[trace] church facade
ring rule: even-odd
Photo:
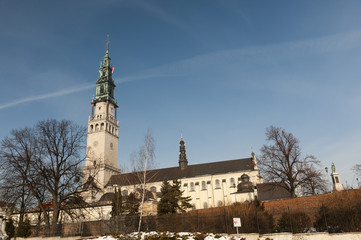
[[[156,205],[160,198],[161,185],[164,180],[172,181],[176,179],[180,181],[184,196],[189,196],[194,209],[201,209],[226,205],[238,202],[251,201],[259,196],[257,188],[265,189],[262,178],[257,167],[257,159],[253,152],[249,158],[239,159],[192,165],[188,164],[184,139],[181,136],[179,153],[178,166],[160,169],[147,170],[147,179],[146,183],[147,193],[147,201],[151,207],[149,207],[149,214],[156,214]],[[83,183],[90,189],[83,196],[87,202],[98,202],[102,204],[110,204],[116,190],[121,192],[125,198],[132,192],[138,192],[142,185],[137,176],[140,173],[121,173],[118,167],[118,132],[119,124],[117,120],[117,104],[114,94],[115,85],[112,78],[113,68],[110,62],[108,42],[106,52],[99,69],[100,75],[96,83],[96,94],[91,103],[91,114],[88,121],[87,150],[86,162],[83,168]]]
[[[66,211],[62,210],[60,214],[60,221],[64,223],[101,220],[107,220],[111,219],[112,203],[115,191],[121,191],[124,201],[131,192],[139,196],[142,183],[139,178],[140,172],[134,172],[122,173],[118,167],[118,153],[119,123],[117,119],[117,103],[114,93],[115,85],[113,79],[113,68],[109,54],[109,45],[107,41],[105,55],[99,69],[99,77],[95,83],[96,94],[91,103],[91,112],[88,122],[86,157],[85,166],[82,167],[83,177],[83,188],[80,194],[86,203],[92,203],[87,207],[69,206]],[[238,159],[197,164],[189,164],[186,152],[186,145],[182,136],[179,143],[179,152],[178,165],[174,167],[148,170],[147,174],[144,215],[157,215],[157,205],[161,196],[161,187],[164,180],[172,181],[176,179],[180,181],[184,197],[190,197],[193,209],[204,209],[228,205],[238,202],[243,202],[255,200],[267,201],[291,198],[291,194],[283,188],[271,183],[264,183],[257,165],[256,155],[252,152],[250,157]],[[27,215],[33,224],[37,224],[41,215],[41,211],[35,210],[28,211]],[[335,190],[343,190],[333,164],[331,177],[332,176]],[[17,213],[12,215],[16,221],[20,215]],[[3,207],[0,203],[0,214]]]

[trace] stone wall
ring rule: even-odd
[[[299,234],[283,233],[279,233],[277,234],[271,234],[263,235],[258,239],[263,239],[270,238],[274,240],[361,240],[361,233],[341,233],[337,234],[321,233],[311,233]],[[247,240],[250,238],[246,237]]]
[[[361,240],[361,233],[340,233],[338,234],[320,233],[294,234],[288,233],[279,233],[275,234],[271,234],[263,235],[259,236],[258,234],[244,234],[224,235],[230,237],[228,238],[235,237],[243,237],[247,240],[262,240],[268,238],[275,240]],[[43,238],[39,237],[37,238],[17,238],[17,240],[77,240],[82,239],[79,237],[69,237],[65,238],[57,237],[51,237]],[[85,239],[87,238],[82,238]]]

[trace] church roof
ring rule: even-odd
[[[115,194],[112,192],[107,192],[109,193],[105,193],[104,196],[103,194],[99,201],[100,202],[109,202],[113,201],[114,197]]]
[[[265,183],[261,184],[257,184],[258,199],[262,201],[270,201],[283,199],[287,199],[292,197],[292,195],[284,188],[279,184],[275,183]]]
[[[147,177],[149,183],[154,182],[160,182],[164,180],[169,180],[189,178],[199,176],[210,175],[223,174],[241,171],[247,171],[254,170],[254,166],[251,158],[243,158],[245,159],[240,159],[207,163],[202,164],[188,165],[183,171],[180,167],[176,167],[166,168],[160,169],[148,170]],[[138,176],[141,174],[133,173],[123,173],[125,174],[114,175],[112,176],[106,186],[110,186],[117,185],[122,186],[140,184]]]

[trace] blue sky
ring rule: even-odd
[[[86,126],[91,109],[90,102],[95,90],[99,64],[105,52],[106,35],[110,34],[110,55],[115,68],[114,77],[117,86],[115,94],[118,101],[119,137],[119,165],[130,167],[130,154],[139,147],[148,128],[152,129],[156,144],[156,167],[170,167],[178,164],[179,139],[182,132],[186,143],[188,160],[191,164],[250,157],[251,149],[258,153],[265,140],[265,129],[271,125],[284,128],[298,137],[304,153],[315,155],[328,168],[333,161],[344,185],[356,186],[356,177],[350,168],[361,160],[361,1],[215,1],[211,0],[187,1],[97,1],[93,0],[37,1],[0,0],[0,138],[7,136],[11,129],[32,126],[38,121],[50,118],[67,119]]]

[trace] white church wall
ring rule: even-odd
[[[240,178],[243,174],[247,174],[250,178],[254,186],[255,185],[263,182],[259,177],[259,173],[258,169],[253,171],[242,171],[222,174],[198,176],[196,177],[179,179],[181,182],[181,189],[183,192],[183,196],[191,196],[191,203],[195,209],[201,209],[229,205],[235,202],[239,202],[250,201],[254,199],[254,193],[237,193],[237,185],[241,182]],[[135,191],[136,189],[142,187],[139,185],[128,185],[124,186],[118,186],[116,187],[122,191],[126,190],[128,194]],[[155,188],[157,193],[161,191],[162,182],[152,182],[145,185],[147,189]],[[114,192],[114,187],[108,187],[107,192]],[[169,184],[173,184],[171,180]],[[160,198],[157,199],[159,202]]]

